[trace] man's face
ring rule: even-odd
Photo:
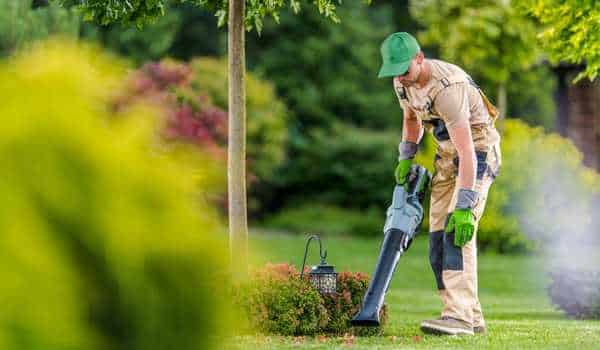
[[[410,86],[415,85],[420,74],[421,70],[421,64],[418,59],[418,56],[412,59],[408,69],[405,74],[396,76],[395,79],[404,86]]]

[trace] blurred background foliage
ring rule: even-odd
[[[48,5],[48,1],[30,0],[0,0],[0,57],[9,55],[17,50],[22,49],[34,41],[48,38],[49,35],[58,35],[69,36],[73,38],[77,38],[79,33],[80,23],[79,16],[73,11],[69,11],[62,8],[55,4]]]
[[[376,79],[379,62],[379,44],[392,31],[419,33],[426,56],[449,60],[463,65],[497,104],[499,85],[505,84],[507,118],[520,121],[506,123],[504,133],[505,164],[492,192],[480,234],[481,246],[503,252],[528,250],[534,245],[529,239],[541,240],[541,235],[527,235],[521,214],[536,205],[517,185],[523,178],[523,169],[543,158],[545,147],[557,147],[565,152],[562,167],[580,174],[580,156],[568,141],[547,133],[555,129],[555,101],[556,79],[534,42],[536,20],[518,12],[507,1],[467,2],[450,1],[438,8],[435,1],[380,0],[367,7],[359,2],[348,2],[338,8],[341,24],[335,25],[318,15],[317,10],[309,6],[302,8],[302,16],[281,13],[279,26],[265,20],[261,34],[247,33],[247,66],[249,207],[252,224],[293,231],[368,235],[379,235],[393,186],[393,174],[401,132],[402,114],[389,80]],[[7,56],[52,33],[64,33],[97,43],[123,58],[133,72],[119,84],[123,93],[107,104],[135,105],[132,100],[143,98],[159,105],[158,119],[166,118],[162,134],[199,145],[212,162],[223,163],[224,157],[227,98],[226,31],[217,27],[217,17],[190,4],[170,5],[156,23],[140,29],[115,24],[103,26],[77,21],[72,13],[41,1],[22,1],[0,0],[0,18],[10,19],[19,31],[0,30],[0,55]],[[417,162],[431,167],[434,150],[433,142],[425,138]],[[594,181],[580,182],[582,191],[594,194]],[[224,184],[211,187],[214,192],[224,194]],[[51,18],[65,18],[57,28]],[[543,177],[539,169],[531,181]],[[584,178],[597,178],[597,174],[591,173]],[[452,22],[445,21],[445,15],[453,17]]]
[[[412,0],[410,4],[410,13],[424,27],[418,34],[419,42],[426,46],[432,45],[436,47],[440,57],[461,66],[483,87],[487,95],[493,97],[503,116],[525,118],[532,122],[550,128],[554,125],[551,95],[554,85],[548,67],[540,66],[542,54],[536,38],[537,22],[512,5],[510,1],[471,1],[451,0],[442,2],[435,0]]]
[[[43,44],[37,44],[25,55],[20,54],[0,64],[0,92],[5,100],[0,106],[3,122],[0,131],[0,160],[4,169],[0,186],[1,195],[0,226],[3,238],[0,243],[0,301],[3,306],[0,315],[0,349],[208,349],[214,346],[214,337],[226,332],[231,322],[224,298],[228,285],[226,243],[222,221],[203,195],[206,190],[223,183],[224,168],[199,152],[187,150],[183,145],[166,147],[159,137],[154,109],[138,105],[116,115],[109,107],[114,92],[122,88],[125,70],[119,59],[104,53],[99,47],[54,40]]]

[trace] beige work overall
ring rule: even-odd
[[[427,85],[419,89],[415,87],[404,87],[394,78],[394,86],[402,106],[414,110],[428,132],[433,135],[437,145],[435,160],[435,170],[432,181],[430,208],[430,237],[429,258],[443,305],[442,316],[449,316],[461,320],[474,327],[485,325],[480,303],[478,299],[477,272],[477,226],[483,214],[489,189],[499,169],[501,158],[499,145],[500,137],[493,125],[497,112],[481,91],[464,71],[457,66],[438,60],[428,60],[432,67],[432,78]],[[449,215],[454,210],[458,189],[456,185],[458,170],[458,159],[457,152],[450,139],[447,129],[459,122],[463,118],[467,118],[470,126],[477,158],[477,178],[474,190],[480,194],[473,211],[476,221],[476,227],[473,239],[461,248],[454,245],[454,233],[445,233],[444,229]],[[455,108],[457,103],[461,103],[461,107]],[[454,111],[444,114],[443,110]]]

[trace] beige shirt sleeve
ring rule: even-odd
[[[461,125],[469,125],[470,115],[467,86],[466,83],[456,83],[440,91],[434,101],[434,108],[445,123],[447,128],[452,128]]]

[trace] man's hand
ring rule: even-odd
[[[476,220],[472,210],[475,207],[478,200],[478,192],[466,189],[459,189],[457,196],[457,201],[456,206],[449,219],[445,229],[446,234],[447,233],[455,232],[454,243],[455,245],[461,247],[468,243],[472,238],[475,231]]]
[[[411,166],[413,161],[412,158],[408,158],[410,159],[405,159],[399,160],[399,162],[395,170],[395,175],[396,183],[399,185],[405,185],[407,181],[408,174],[410,173]]]
[[[459,247],[462,247],[466,244],[472,239],[475,228],[475,218],[472,212],[472,209],[456,209],[451,215],[445,230],[446,233],[454,232],[454,244]]]

